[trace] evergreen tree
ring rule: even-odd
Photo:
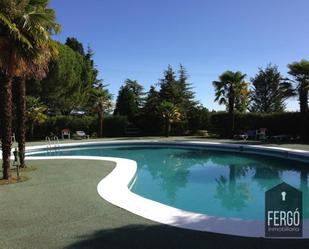
[[[285,102],[289,97],[293,96],[294,93],[292,85],[289,81],[282,76],[278,70],[278,67],[274,65],[270,65],[263,69],[259,69],[259,71],[254,78],[251,79],[253,87],[250,98],[251,98],[251,102],[250,111],[255,112],[262,112],[266,113],[275,112],[280,112],[284,111],[286,107]]]
[[[68,37],[66,41],[65,45],[69,46],[72,50],[82,55],[83,56],[83,60],[81,78],[84,92],[85,92],[89,93],[91,88],[104,88],[103,84],[101,79],[98,79],[98,73],[99,73],[94,64],[93,58],[94,54],[94,53],[90,46],[88,46],[87,52],[86,54],[82,43],[77,40],[76,38],[72,37]],[[83,103],[84,103],[91,100],[89,98],[90,94],[85,94]]]
[[[181,64],[177,76],[170,64],[166,70],[165,70],[163,79],[160,80],[158,84],[160,88],[159,93],[159,103],[166,102],[172,103],[175,106],[177,106],[178,110],[181,114],[181,121],[183,125],[180,126],[184,133],[184,130],[188,121],[188,113],[198,104],[194,100],[194,93],[191,85],[188,81],[188,75],[186,70]]]
[[[150,88],[150,89],[146,98],[145,99],[145,103],[143,108],[143,112],[145,113],[152,114],[156,112],[157,110],[157,108],[161,101],[160,99],[160,95],[158,91],[156,91],[155,87],[152,85]]]
[[[141,111],[141,117],[140,122],[144,132],[148,134],[158,134],[161,130],[162,125],[162,120],[159,113],[158,112],[158,107],[160,106],[161,100],[159,92],[157,91],[153,85],[152,85],[145,99],[145,102],[143,107]]]
[[[190,109],[195,107],[197,104],[198,103],[194,100],[195,96],[194,92],[191,90],[193,89],[191,85],[188,81],[188,75],[186,69],[182,66],[184,65],[180,65],[180,68],[178,72],[179,76],[178,85],[179,83],[180,93],[180,103],[178,103],[178,104],[182,110],[183,109],[186,115]]]
[[[72,49],[74,51],[79,53],[84,56],[85,56],[85,52],[84,49],[83,44],[79,42],[76,38],[72,37],[68,37],[65,44],[66,45]]]
[[[176,79],[176,75],[171,66],[169,65],[167,69],[164,73],[164,78],[160,80],[159,84],[160,88],[159,95],[160,93],[160,99],[163,101],[169,101],[170,103],[177,104],[182,100],[179,99],[180,93],[180,89],[178,85],[178,83]]]
[[[74,109],[83,105],[88,94],[85,88],[84,82],[82,78],[83,67],[84,65],[84,59],[82,55],[74,51],[67,46],[59,43],[59,55],[56,60],[51,61],[49,66],[50,70],[46,78],[41,81],[41,91],[39,94],[41,95],[41,99],[50,109],[54,110],[59,111],[63,114],[68,114]]]
[[[124,86],[121,87],[119,91],[114,112],[114,115],[122,115],[127,116],[127,119],[131,122],[135,122],[136,118],[139,114],[143,103],[143,88],[137,81],[128,79],[125,82]]]
[[[100,79],[98,78],[99,72],[94,63],[93,57],[94,55],[94,51],[90,48],[92,47],[88,46],[87,52],[85,56],[85,57],[88,62],[90,66],[91,70],[90,70],[92,74],[92,78],[91,80],[93,89],[94,88],[103,88],[105,87],[102,82],[103,82],[102,79]]]
[[[71,110],[76,109],[85,110],[91,104],[90,95],[92,89],[99,89],[104,88],[102,80],[98,79],[98,73],[99,73],[94,64],[93,57],[94,53],[89,46],[86,55],[83,51],[83,45],[74,38],[68,38],[67,43],[70,46],[57,43],[59,50],[59,55],[49,63],[49,71],[46,78],[41,81],[32,79],[27,82],[28,91],[28,95],[38,98],[38,97],[48,106],[49,110],[56,112],[60,112],[63,114],[69,114]]]
[[[190,83],[188,83],[188,76],[185,68],[181,64],[178,72],[179,76],[177,80],[176,75],[171,66],[168,66],[167,70],[164,73],[164,78],[159,82],[160,92],[159,90],[161,101],[167,101],[179,107],[183,115],[184,120],[190,108],[191,108],[197,104],[194,100],[194,94]]]

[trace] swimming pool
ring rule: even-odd
[[[130,185],[131,191],[140,196],[178,209],[222,219],[238,219],[249,222],[253,220],[262,222],[264,217],[264,199],[265,191],[284,181],[299,189],[303,192],[303,214],[305,219],[309,219],[309,188],[308,184],[309,164],[298,160],[306,160],[299,154],[294,154],[284,150],[262,150],[248,146],[230,146],[199,144],[175,143],[151,143],[133,143],[95,144],[83,146],[68,146],[47,151],[36,151],[32,156],[48,157],[59,156],[77,156],[110,157],[131,159],[137,162],[137,170],[134,181]]]

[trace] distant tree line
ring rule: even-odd
[[[135,80],[127,79],[124,84],[120,89],[117,97],[114,115],[123,115],[127,116],[129,121],[142,129],[147,134],[162,134],[163,130],[167,135],[166,128],[172,123],[174,130],[174,134],[184,134],[188,130],[192,132],[208,127],[209,118],[209,110],[196,101],[192,88],[192,84],[188,82],[188,75],[184,67],[181,64],[177,76],[171,65],[166,69],[162,78],[157,84],[152,85],[147,93],[144,92],[144,87]],[[270,64],[265,68],[260,68],[257,74],[248,81],[246,81],[246,75],[241,72],[226,71],[220,75],[218,80],[213,82],[215,90],[215,101],[222,105],[225,105],[229,116],[228,123],[226,123],[226,129],[228,129],[228,136],[232,137],[235,131],[235,113],[244,113],[248,112],[261,113],[283,113],[286,109],[286,100],[292,97],[298,96],[300,104],[300,111],[303,117],[303,126],[301,134],[304,139],[308,136],[306,127],[308,127],[308,97],[309,61],[303,60],[288,65],[290,78],[284,77],[279,71],[277,66]],[[174,115],[166,115],[166,110],[164,111],[164,106],[179,114],[176,119],[170,118],[169,122],[165,117]]]
[[[249,87],[250,83],[246,83],[245,80],[246,75],[240,72],[235,72],[227,71],[220,75],[219,80],[213,82],[215,89],[216,101],[225,105],[229,114],[229,124],[227,127],[229,130],[229,138],[234,134],[234,113],[237,112],[247,112],[245,111],[264,113],[276,113],[285,111],[286,107],[286,100],[291,97],[298,96],[300,107],[300,111],[302,118],[302,122],[301,137],[304,139],[308,138],[308,101],[309,79],[309,61],[302,60],[288,65],[289,71],[289,75],[293,77],[291,79],[283,77],[275,65],[269,65],[264,69],[259,69],[259,72],[251,79],[251,88]]]
[[[194,99],[194,93],[192,89],[191,83],[189,83],[187,73],[184,67],[181,64],[177,74],[170,65],[167,69],[166,69],[162,78],[156,85],[152,85],[147,93],[144,92],[144,87],[135,80],[127,79],[124,84],[120,89],[116,102],[116,107],[113,115],[126,115],[131,123],[142,129],[145,134],[160,134],[163,130],[166,135],[169,135],[173,122],[176,125],[188,123],[194,111],[195,110],[202,109]]]
[[[88,115],[96,114],[98,118],[98,136],[103,135],[104,115],[125,116],[130,125],[137,128],[145,135],[169,135],[171,132],[176,135],[194,133],[198,130],[207,129],[210,115],[209,110],[196,100],[194,91],[187,72],[183,65],[180,65],[177,71],[168,66],[159,82],[155,83],[147,90],[136,79],[127,79],[121,87],[115,100],[115,105],[112,105],[112,97],[107,88],[98,77],[98,73],[93,60],[93,52],[89,46],[86,51],[82,44],[75,38],[69,37],[64,45],[57,41],[58,55],[50,60],[48,73],[44,79],[33,79],[27,80],[27,95],[42,103],[46,108],[45,113],[52,115],[69,115],[79,111]],[[246,81],[247,75],[241,72],[226,71],[219,76],[218,80],[213,81],[215,92],[215,101],[225,106],[229,117],[226,127],[230,138],[235,132],[235,113],[280,113],[286,111],[286,102],[289,98],[298,96],[300,104],[300,111],[303,117],[303,127],[301,133],[303,138],[307,138],[308,101],[309,61],[303,60],[288,65],[290,78],[284,77],[279,71],[277,66],[270,64],[265,68],[260,68],[255,76]]]
[[[209,110],[196,100],[192,85],[189,81],[189,76],[184,66],[180,65],[176,71],[170,66],[164,71],[161,79],[147,90],[136,79],[126,79],[124,83],[120,88],[114,104],[112,106],[112,97],[107,88],[98,77],[98,73],[93,60],[93,52],[89,46],[85,52],[83,45],[74,37],[69,37],[64,44],[57,42],[58,56],[49,61],[49,70],[44,80],[32,79],[27,81],[27,95],[38,99],[46,108],[45,114],[54,115],[68,115],[78,111],[90,115],[96,114],[98,118],[98,137],[103,135],[104,115],[119,117],[125,116],[130,126],[138,128],[143,135],[167,135],[171,133],[176,135],[193,134],[198,130],[208,129],[209,125],[210,114]],[[301,133],[303,138],[307,138],[308,102],[308,80],[309,76],[308,61],[304,60],[288,65],[290,78],[284,77],[279,71],[277,66],[270,64],[264,68],[260,68],[255,76],[246,81],[247,75],[241,72],[226,71],[219,76],[218,80],[213,81],[215,92],[215,101],[225,106],[229,117],[226,127],[228,131],[228,137],[232,137],[235,132],[235,113],[280,113],[286,111],[286,102],[289,98],[298,96],[300,104],[300,111],[303,117],[303,127]]]

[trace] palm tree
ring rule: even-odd
[[[38,80],[42,80],[47,75],[48,69],[48,62],[51,57],[56,55],[56,43],[50,42],[50,45],[43,49],[37,53],[41,53],[40,61],[36,60],[32,62],[28,62],[28,68],[24,75],[19,77],[15,77],[13,83],[14,98],[17,122],[18,124],[16,129],[19,154],[20,156],[20,167],[26,167],[25,160],[25,154],[26,132],[26,79],[31,78]]]
[[[234,72],[230,71],[226,71],[221,75],[219,77],[219,81],[212,81],[215,88],[215,101],[218,101],[220,105],[222,104],[226,105],[229,115],[229,119],[230,123],[229,128],[229,137],[232,137],[234,132],[234,111],[236,103],[242,100],[244,94],[248,95],[248,91],[246,91],[248,84],[244,82],[246,75],[241,73],[240,71]]]
[[[26,112],[26,116],[29,123],[30,131],[30,137],[33,137],[34,133],[34,129],[35,125],[37,125],[45,123],[47,120],[47,115],[45,115],[47,108],[43,103],[41,103],[39,98],[31,97],[33,96],[30,96],[26,97],[26,107],[27,105]]]
[[[222,205],[229,209],[241,210],[242,208],[246,207],[247,203],[251,196],[250,189],[248,184],[243,182],[238,182],[237,180],[242,177],[247,177],[250,167],[254,161],[249,159],[244,160],[237,156],[227,159],[225,154],[209,159],[214,163],[220,165],[224,165],[228,167],[229,171],[228,175],[221,175],[217,178],[215,180],[217,184],[216,193],[215,197],[221,200]]]
[[[35,72],[51,53],[49,48],[50,36],[53,31],[58,32],[61,27],[55,23],[55,15],[54,11],[47,8],[48,0],[37,0],[21,1],[14,0],[10,1],[2,1],[0,4],[0,50],[1,54],[0,59],[1,81],[0,87],[1,103],[1,110],[2,120],[1,124],[2,136],[3,172],[3,179],[10,179],[9,167],[10,169],[11,138],[12,132],[12,83],[14,78],[20,78],[24,79]],[[21,82],[19,90],[22,96],[20,96],[21,101],[18,105],[20,113],[25,113],[25,86],[24,81],[19,81]],[[21,114],[20,120],[21,120],[20,136],[19,143],[24,155],[24,126],[24,119],[25,115]]]
[[[0,9],[1,7],[0,18],[0,37],[1,35],[0,46],[1,54],[0,58],[1,80],[0,88],[1,126],[1,133],[3,168],[3,179],[10,179],[10,171],[9,173],[10,164],[12,125],[12,87],[13,77],[22,75],[25,70],[26,59],[25,54],[33,48],[29,39],[19,30],[14,21],[17,17],[17,14],[23,9],[22,5],[17,4],[17,1],[11,1],[10,5],[5,5],[8,3],[1,2]]]
[[[288,73],[294,77],[298,84],[297,86],[298,94],[299,94],[300,112],[302,116],[303,122],[302,128],[301,135],[303,139],[307,138],[308,134],[307,128],[308,126],[308,102],[309,80],[309,61],[305,60],[301,60],[300,62],[295,62],[291,64],[288,65],[289,71]]]
[[[58,54],[57,44],[50,39],[51,35],[60,31],[60,26],[55,21],[55,12],[51,9],[48,8],[48,0],[31,0],[26,8],[26,12],[22,17],[22,25],[21,29],[26,29],[25,32],[29,29],[28,33],[32,38],[32,43],[36,48],[36,52],[34,55],[33,61],[28,61],[27,70],[23,77],[19,77],[15,79],[16,87],[16,113],[18,125],[17,128],[17,138],[20,155],[20,167],[26,167],[25,160],[26,125],[26,78],[33,78],[39,80],[45,78],[48,71],[48,64],[50,59]]]
[[[103,123],[104,115],[105,113],[110,111],[112,107],[112,101],[111,103],[112,96],[108,91],[108,90],[101,88],[93,88],[90,94],[90,102],[92,103],[92,107],[98,115],[99,123],[99,137],[102,137],[103,135]]]
[[[159,112],[164,120],[165,132],[166,137],[168,137],[170,133],[171,129],[171,123],[176,122],[181,120],[181,114],[178,107],[172,103],[167,101],[163,101],[159,107]]]

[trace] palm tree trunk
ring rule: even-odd
[[[301,84],[299,91],[299,97],[300,107],[300,111],[301,113],[305,113],[308,112],[308,86],[306,82],[305,82]]]
[[[302,140],[306,140],[304,139],[308,138],[308,130],[307,132],[308,124],[308,91],[306,82],[304,83],[302,83],[300,88],[299,90],[299,94],[300,110],[302,118],[301,137]]]
[[[99,137],[102,137],[103,135],[103,114],[102,113],[98,113],[99,123]]]
[[[17,78],[15,79],[16,89],[16,105],[17,127],[17,137],[18,145],[20,160],[20,167],[23,167],[22,168],[26,167],[25,160],[25,154],[26,132],[26,100],[25,102],[26,94],[26,83],[25,78]]]
[[[1,102],[0,106],[1,124],[1,132],[2,136],[1,139],[2,145],[3,175],[3,179],[10,179],[10,161],[12,141],[12,78],[6,75],[2,75],[2,81],[0,85],[0,98]]]
[[[30,138],[33,139],[34,137],[34,124],[35,126],[34,121],[31,121],[30,124]]]
[[[168,137],[169,137],[171,129],[171,124],[169,120],[167,118],[165,121],[165,136]]]
[[[228,133],[229,138],[232,138],[234,134],[234,98],[232,97],[230,98],[229,99],[228,107],[229,119],[229,124],[230,122],[229,129],[229,135]]]
[[[236,182],[236,166],[234,165],[229,165],[229,186],[230,190],[234,191],[235,190]]]

